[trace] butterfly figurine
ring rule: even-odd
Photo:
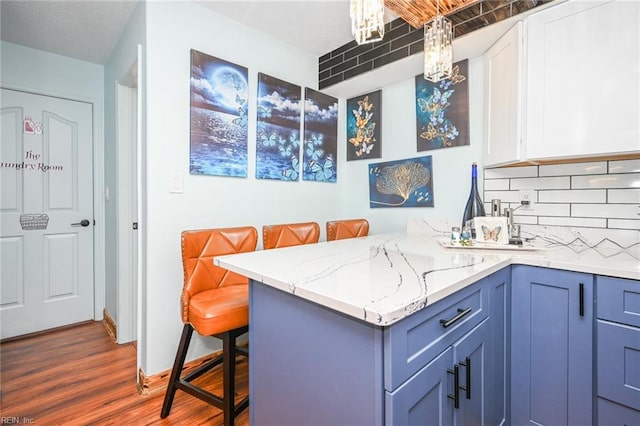
[[[485,241],[493,241],[497,242],[498,241],[502,226],[498,226],[494,228],[488,228],[487,226],[483,225],[482,226],[483,236]]]
[[[276,142],[278,139],[278,135],[276,132],[272,132],[271,135],[268,136],[264,133],[261,134],[261,141],[264,146],[268,147],[275,146]]]
[[[239,117],[233,119],[232,122],[235,125],[245,128],[247,127],[248,119],[248,115],[244,109],[245,108],[239,107],[238,109]]]

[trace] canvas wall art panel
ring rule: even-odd
[[[424,156],[415,158],[379,163],[369,164],[369,191],[371,208],[392,207],[434,207],[433,187],[433,169],[431,156]]]
[[[191,49],[190,102],[190,174],[247,177],[247,149],[248,143],[247,122],[248,106],[247,102],[248,88],[248,68]]]
[[[416,101],[417,151],[422,151],[468,145],[470,144],[469,127],[468,59],[453,64],[452,76],[437,83],[425,80],[422,74],[415,77]]]
[[[309,88],[305,88],[304,125],[303,168],[303,181],[337,182],[337,168],[336,164],[337,154],[337,127],[338,99]]]
[[[381,158],[381,146],[382,142],[381,137],[381,90],[370,93],[347,100],[347,117],[346,121],[347,127],[347,161],[366,159],[372,159]]]
[[[258,84],[256,146],[256,178],[290,181],[299,181],[300,167],[299,161],[301,112],[301,86],[290,83],[259,72],[258,77]]]

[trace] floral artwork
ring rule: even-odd
[[[190,174],[247,177],[247,150],[248,144],[247,119],[248,69],[244,67],[210,56],[195,50],[191,50],[190,113]]]
[[[300,144],[301,100],[301,87],[264,74],[258,73],[258,80],[257,121],[256,138],[256,179],[271,179],[289,181],[298,181],[300,172],[299,156]]]
[[[305,88],[304,131],[303,160],[303,180],[327,182],[336,182],[337,176],[336,160],[337,154],[337,123],[338,99],[309,88]]]
[[[417,151],[421,151],[467,145],[470,145],[469,131],[468,66],[468,60],[464,60],[454,64],[452,76],[437,83],[433,83],[424,79],[422,74],[415,77],[416,97]]]
[[[432,156],[423,157],[373,164],[369,164],[369,180],[370,208],[389,207],[434,207],[433,192],[433,179]]]
[[[372,159],[381,157],[381,90],[347,100],[347,160]]]

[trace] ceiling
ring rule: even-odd
[[[58,0],[0,0],[1,40],[86,61],[101,64],[106,63],[136,4],[134,0],[127,1],[111,0],[62,1]],[[270,35],[316,56],[320,56],[352,40],[350,29],[349,0],[311,0],[303,1],[237,0],[233,1],[205,0],[197,3],[231,19]],[[393,20],[396,16],[387,11],[387,21]]]

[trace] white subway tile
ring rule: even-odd
[[[634,204],[640,204],[640,189],[608,189],[608,203],[618,203],[627,204],[625,203]]]
[[[515,212],[515,214],[525,216],[563,216],[570,217],[570,204],[548,204],[536,203],[530,208],[518,208]]]
[[[542,216],[538,218],[538,220],[540,225],[568,226],[573,227],[580,227],[603,228],[607,228],[607,220],[602,218],[596,218],[554,217],[548,217]]]
[[[484,189],[485,191],[490,190],[494,191],[499,190],[509,190],[509,179],[485,179],[484,182]]]
[[[615,174],[605,175],[583,176],[575,176],[571,178],[571,188],[574,189],[602,188],[617,188],[621,189],[628,188],[640,188],[640,173],[632,173],[628,174]]]
[[[602,174],[607,174],[607,163],[603,161],[601,162],[580,163],[570,164],[546,165],[539,166],[539,176],[558,176],[579,175]]]
[[[609,161],[609,173],[640,173],[640,159],[634,159],[632,160],[627,160]]]
[[[603,203],[607,203],[607,197],[606,190],[602,189],[603,190],[538,190],[538,202],[545,203]]]
[[[484,175],[485,179],[509,178],[516,177],[536,177],[538,172],[538,166],[524,166],[522,167],[512,167],[502,168],[484,169]]]
[[[511,184],[510,186],[511,190],[528,189],[570,189],[570,176],[564,176],[562,177],[553,177],[531,178],[517,178],[511,179]]]
[[[640,210],[639,206],[631,204],[573,204],[571,207],[571,216],[578,217],[597,217],[604,218],[627,219],[640,219]]]
[[[519,224],[537,224],[538,217],[536,216],[522,216],[515,214],[514,215],[514,223]]]
[[[636,220],[608,219],[608,227],[611,229],[621,229],[640,230],[640,220]]]
[[[518,203],[518,205],[520,200],[518,191],[484,191],[484,196],[483,200],[486,202],[490,202],[493,199],[500,199],[503,203],[507,202]]]

